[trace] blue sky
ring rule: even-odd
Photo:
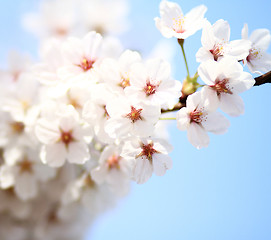
[[[271,114],[271,85],[264,85],[252,89],[242,94],[245,105],[245,114],[237,118],[230,118],[231,125],[227,133],[223,135],[210,135],[211,140],[209,148],[197,150],[188,142],[185,132],[181,132],[173,125],[170,130],[174,150],[171,155],[175,166],[163,177],[153,177],[144,185],[133,184],[132,190],[129,196],[119,203],[117,208],[100,217],[86,236],[86,240],[126,239],[187,240],[271,240],[271,151],[270,144],[271,128],[270,124]],[[231,0],[225,1],[204,0],[184,1],[177,0],[185,12],[202,3],[209,7],[206,16],[211,23],[221,18],[228,21],[231,26],[231,40],[240,38],[243,24],[248,23],[250,32],[258,28],[267,28],[271,30],[270,12],[271,6],[269,1],[259,0],[252,3],[243,0],[235,1]],[[34,54],[37,52],[37,43],[34,37],[20,29],[20,16],[24,12],[36,9],[38,1],[31,0],[0,1],[0,60],[4,63],[8,49],[13,48]],[[125,47],[136,49],[147,55],[158,40],[163,38],[155,27],[153,18],[159,15],[159,1],[153,0],[131,0],[131,9],[130,14],[131,30],[122,37]],[[198,66],[195,60],[195,54],[200,45],[201,31],[185,41],[185,47],[191,72],[195,72]],[[167,40],[176,47],[175,68],[174,78],[181,80],[185,77],[185,68],[180,50],[175,39]]]

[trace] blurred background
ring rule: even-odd
[[[258,239],[265,240],[271,240],[271,125],[271,84],[253,88],[242,95],[245,105],[245,114],[237,118],[230,118],[231,126],[225,135],[210,135],[211,140],[208,148],[200,150],[195,149],[188,141],[185,132],[180,132],[173,121],[170,128],[170,136],[174,149],[171,155],[174,164],[172,170],[168,171],[164,177],[153,177],[144,185],[133,184],[131,193],[126,198],[119,202],[118,206],[97,219],[86,234],[85,240],[126,239],[134,240],[138,239],[175,240],[254,240]],[[223,1],[205,0],[183,1],[177,0],[185,13],[199,4],[205,4],[208,8],[206,15],[207,19],[212,23],[221,18],[228,21],[231,27],[231,40],[241,39],[241,30],[245,22],[249,28],[249,33],[258,28],[266,28],[271,30],[271,23],[270,19],[271,5],[268,0],[260,0],[252,2],[242,0],[238,1],[234,0]],[[29,53],[34,59],[38,59],[38,39],[23,29],[21,22],[22,17],[25,13],[37,11],[39,4],[39,0],[13,0],[11,1],[0,1],[0,59],[1,67],[5,67],[9,50],[14,49],[24,53]],[[153,0],[129,0],[130,9],[128,19],[130,26],[128,31],[119,36],[125,47],[139,51],[145,56],[149,56],[157,42],[164,39],[154,25],[153,17],[159,16],[159,1]],[[171,55],[175,79],[182,81],[186,74],[181,51],[175,39],[165,39],[167,45],[160,51],[161,57]],[[195,54],[201,45],[200,41],[201,31],[185,40],[185,47],[191,74],[195,72],[198,66],[195,60]]]

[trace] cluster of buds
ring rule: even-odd
[[[251,74],[243,71],[241,63],[247,64],[252,72],[263,72],[271,70],[271,56],[265,52],[271,40],[271,36],[268,30],[264,29],[255,30],[249,39],[246,24],[242,31],[243,39],[230,41],[230,26],[225,20],[218,20],[213,26],[204,17],[207,8],[202,5],[195,8],[184,16],[180,7],[176,3],[164,1],[160,4],[161,18],[155,18],[156,26],[166,38],[176,37],[181,46],[184,57],[184,40],[202,28],[202,46],[196,54],[196,60],[200,63],[197,73],[191,78],[186,59],[187,77],[182,84],[171,76],[171,65],[166,61],[159,58],[143,59],[139,52],[123,49],[118,41],[101,36],[119,20],[119,10],[124,15],[126,7],[120,8],[115,13],[112,5],[107,21],[103,23],[97,14],[108,1],[88,1],[91,5],[81,9],[88,18],[80,23],[86,29],[94,29],[81,38],[68,36],[75,31],[75,0],[65,1],[65,11],[70,12],[64,17],[58,13],[64,1],[56,0],[44,5],[42,13],[36,23],[39,27],[32,26],[32,30],[39,29],[42,25],[45,29],[42,35],[52,37],[42,41],[40,63],[31,64],[22,57],[16,55],[16,61],[25,64],[13,65],[11,70],[1,74],[1,82],[0,165],[0,239],[36,240],[79,239],[84,232],[82,228],[86,227],[98,215],[114,205],[118,198],[125,196],[129,191],[131,180],[141,184],[146,182],[153,175],[162,176],[173,166],[169,153],[173,150],[167,137],[165,120],[176,119],[179,130],[187,130],[188,140],[197,148],[207,147],[209,143],[208,131],[219,135],[227,131],[229,123],[226,117],[217,111],[218,107],[229,116],[238,116],[244,112],[244,104],[238,94],[251,88],[256,83]],[[167,112],[176,113],[176,118],[164,117]],[[205,84],[198,83],[199,76]],[[51,18],[52,8],[56,14]],[[86,14],[90,9],[94,14]]]

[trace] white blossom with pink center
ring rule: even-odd
[[[40,155],[42,162],[47,164],[52,167],[62,167],[66,160],[72,163],[79,164],[83,164],[90,159],[90,155],[88,145],[87,145],[90,141],[93,134],[91,130],[88,126],[84,125],[80,119],[78,114],[72,106],[68,105],[69,106],[64,107],[56,114],[55,118],[50,118],[42,117],[37,121],[37,125],[35,129],[36,135],[39,141],[43,144]]]
[[[99,161],[99,165],[91,171],[91,175],[94,181],[99,184],[105,183],[108,184],[111,190],[119,195],[123,195],[128,193],[130,184],[131,172],[131,162],[124,158],[120,156],[121,150],[122,150],[121,146],[112,145],[108,145],[101,154]]]
[[[120,57],[116,60],[112,58],[107,58],[103,60],[100,67],[101,77],[101,81],[109,85],[111,90],[117,94],[123,94],[126,87],[130,86],[131,72],[131,68],[133,64],[141,61],[141,57],[139,53],[135,51],[127,50],[126,51],[122,53]]]
[[[142,184],[146,182],[152,175],[153,171],[157,176],[163,176],[167,170],[172,168],[172,160],[168,154],[172,151],[172,146],[166,141],[162,139],[150,138],[143,138],[141,139],[135,139],[131,141],[126,141],[123,148],[121,155],[123,158],[129,160],[133,164],[132,173],[132,177],[137,183]]]
[[[119,98],[114,99],[106,105],[106,110],[110,117],[105,125],[105,131],[113,138],[125,138],[131,136],[135,136],[146,137],[151,135],[154,131],[154,127],[158,120],[161,113],[160,107],[155,105],[150,105],[143,102],[139,102],[136,98],[119,97]]]
[[[269,30],[267,29],[257,29],[252,32],[249,38],[248,35],[248,28],[247,24],[245,24],[242,30],[242,38],[250,40],[252,44],[251,48],[249,50],[249,55],[243,60],[244,64],[247,64],[249,69],[252,73],[260,73],[258,74],[264,73],[271,70],[271,55],[266,52],[270,44],[271,40],[271,35]]]
[[[156,26],[160,31],[164,37],[168,38],[175,37],[179,39],[185,39],[192,35],[197,31],[202,28],[203,24],[205,20],[204,15],[207,10],[207,6],[201,5],[196,7],[191,10],[185,16],[183,13],[180,6],[177,3],[168,1],[162,1],[160,4],[160,12],[161,18],[156,17],[155,20]]]
[[[65,60],[65,65],[58,69],[58,75],[61,79],[68,80],[86,79],[90,81],[97,81],[96,77],[95,72],[96,67],[100,60],[102,43],[102,36],[95,32],[89,32],[85,37],[81,39],[73,37],[69,37],[63,44],[62,51],[63,56]]]
[[[244,104],[242,98],[238,94],[245,91],[249,89],[254,85],[255,81],[253,77],[248,73],[243,71],[243,67],[238,62],[231,58],[226,57],[217,62],[211,60],[204,62],[200,65],[198,70],[199,74],[202,79],[207,85],[203,89],[204,92],[207,99],[207,104],[210,109],[215,109],[218,107],[220,107],[222,111],[232,116],[238,116],[244,112]]]
[[[230,27],[227,21],[221,19],[212,25],[211,26],[210,22],[206,21],[202,31],[202,35],[201,40],[202,46],[196,54],[196,60],[199,62],[203,62],[211,59],[216,61],[225,56],[230,56],[234,58],[238,61],[243,59],[249,54],[249,50],[251,47],[251,42],[247,40],[242,39],[238,40],[230,41]]]
[[[163,107],[167,107],[171,104],[176,102],[180,96],[181,92],[181,83],[171,77],[171,68],[169,63],[163,60],[159,59],[152,59],[144,63],[136,63],[132,65],[131,71],[130,86],[125,88],[125,92],[127,96],[133,96],[144,101],[155,105],[159,105]]]
[[[13,187],[16,194],[20,199],[24,201],[35,198],[37,196],[40,184],[38,182],[46,182],[54,177],[56,173],[55,169],[49,167],[45,165],[40,162],[38,156],[37,151],[33,151],[29,149],[24,149],[14,148],[5,152],[5,163],[0,168],[0,186],[3,190],[12,187]]]
[[[217,112],[211,111],[206,103],[204,94],[201,92],[197,92],[193,94],[188,96],[187,101],[187,105],[179,110],[176,117],[177,121],[177,127],[183,131],[187,130],[187,136],[189,141],[192,145],[198,149],[209,146],[209,137],[207,132],[211,132],[217,134],[222,134],[226,132],[230,124],[228,120],[221,114]]]

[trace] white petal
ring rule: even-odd
[[[237,60],[241,60],[246,58],[247,57],[249,53],[249,49],[251,48],[251,41],[241,39],[243,40],[236,40],[232,41],[227,45],[228,49],[227,54],[237,59]]]
[[[213,29],[214,33],[215,37],[216,37],[221,40],[226,42],[229,41],[230,37],[230,27],[227,21],[226,21],[222,19],[218,20],[215,24],[214,22]]]
[[[204,49],[209,50],[210,50],[214,47],[215,43],[215,38],[212,27],[210,23],[211,22],[206,21],[204,26],[202,32],[201,42]]]
[[[187,131],[188,140],[189,140],[192,145],[198,149],[202,148],[203,147],[207,147],[209,144],[209,137],[207,133],[202,126],[196,123],[192,122],[190,125],[190,126]]]
[[[207,86],[204,86],[201,91],[203,104],[205,108],[205,110],[210,111],[215,111],[218,107],[220,103],[220,101],[216,91],[211,88]]]
[[[135,181],[139,184],[143,184],[144,183],[152,176],[153,168],[149,161],[146,157],[141,157],[136,159],[136,164],[133,173],[133,177]]]
[[[244,26],[242,30],[242,34],[240,35],[242,35],[242,39],[248,39],[248,25],[246,24],[244,24]]]
[[[47,180],[54,178],[56,174],[56,170],[55,169],[42,164],[43,163],[37,163],[39,164],[34,164],[33,168],[35,173],[36,178],[41,181],[44,182],[49,181]]]
[[[239,95],[235,94],[221,94],[220,99],[220,106],[221,110],[230,115],[235,117],[240,115],[244,113],[244,104],[242,99]]]
[[[190,118],[189,113],[186,107],[185,107],[181,109],[180,109],[177,114],[176,118],[178,130],[179,129],[182,131],[186,131],[189,126],[190,122]]]
[[[270,31],[267,29],[256,29],[255,32],[254,30],[250,36],[249,41],[250,39],[256,48],[260,48],[265,51],[268,49],[271,39]]]
[[[153,154],[153,159],[152,164],[153,162],[153,167],[154,173],[158,176],[162,176],[167,172],[165,171],[172,168],[172,161],[169,155],[162,154],[156,153],[158,154]]]
[[[95,182],[99,183],[97,184],[102,184],[105,180],[106,176],[108,173],[107,168],[103,165],[97,167],[91,171],[91,176]]]
[[[219,63],[215,62],[217,61],[210,60],[208,61],[204,61],[206,62],[201,63],[198,69],[198,72],[201,79],[208,85],[214,85],[215,81],[218,76],[218,69]]]
[[[225,133],[230,125],[230,123],[228,119],[224,117],[221,113],[217,112],[212,112],[214,113],[209,113],[207,116],[207,120],[202,122],[202,124],[206,131],[208,131],[217,134],[221,134]]]
[[[37,194],[38,189],[37,188],[37,183],[35,177],[31,174],[27,173],[23,173],[19,175],[18,174],[15,185],[15,191],[19,198],[23,200],[23,201],[28,200],[34,198]]]
[[[64,144],[60,143],[55,143],[57,144],[53,144],[47,145],[42,147],[40,155],[40,157],[43,163],[47,164],[51,167],[62,167],[65,162],[67,154],[66,149]]]
[[[5,189],[10,187],[14,185],[15,181],[15,176],[16,176],[18,172],[14,166],[3,165],[0,169],[0,184],[1,188]]]
[[[37,123],[35,130],[36,135],[39,140],[40,141],[45,144],[49,144],[57,142],[60,136],[60,135],[57,124],[56,122],[50,122],[44,119],[40,119]]]
[[[86,143],[82,142],[71,142],[68,147],[68,150],[67,159],[70,163],[83,164],[88,160],[90,159],[90,156],[88,147]]]

